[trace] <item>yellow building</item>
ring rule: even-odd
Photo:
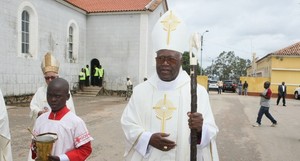
[[[284,81],[287,86],[287,91],[288,97],[293,97],[294,89],[300,85],[300,42],[299,42],[292,45],[274,52],[268,54],[262,58],[257,60],[254,53],[252,66],[247,69],[247,77],[263,77],[263,80],[269,80],[271,83],[271,88],[274,94],[273,96],[277,96],[277,92],[278,86]],[[262,85],[263,81],[258,81],[261,82],[252,85],[258,85],[262,88],[256,88],[261,90],[259,91],[251,91],[249,88],[249,92],[254,94],[261,92],[263,87]],[[244,80],[248,80],[246,76],[240,79],[244,82]]]

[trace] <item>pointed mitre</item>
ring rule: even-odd
[[[42,61],[41,67],[43,72],[44,73],[49,72],[53,72],[58,73],[59,67],[59,63],[57,59],[49,52],[47,53],[46,53]]]
[[[170,10],[170,11],[166,12],[157,22],[154,27],[152,33],[153,46],[154,52],[159,51],[157,50],[165,49],[177,51],[182,53],[189,50],[189,46],[188,45],[189,39],[187,35],[188,35],[185,23],[180,19],[174,11]]]

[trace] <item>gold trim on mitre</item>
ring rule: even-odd
[[[53,72],[58,73],[59,69],[59,63],[57,59],[49,52],[47,53],[46,53],[42,62],[41,66],[43,73],[49,72]]]
[[[188,51],[189,47],[188,42],[189,42],[188,35],[185,23],[184,23],[174,11],[170,10],[160,17],[160,18],[156,23],[153,29],[152,34],[153,46],[154,52],[159,51],[157,50],[165,49],[177,51],[183,53],[184,51]]]

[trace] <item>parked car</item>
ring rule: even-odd
[[[209,90],[216,90],[217,92],[218,88],[217,81],[213,80],[209,80]]]
[[[223,81],[223,89],[222,90],[223,92],[228,91],[236,92],[237,85],[234,81],[230,80],[227,80]]]
[[[295,99],[299,99],[300,97],[300,87],[297,87],[294,92],[294,97]]]

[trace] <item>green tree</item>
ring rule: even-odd
[[[188,53],[187,51],[183,53],[182,58],[182,66],[183,70],[185,70],[190,76],[190,62],[189,51]],[[197,75],[200,75],[200,70],[199,63],[197,63],[197,70],[198,68],[197,73]],[[202,70],[202,73],[204,73],[204,70]]]
[[[224,50],[223,52],[219,54],[219,56],[215,59],[213,64],[205,69],[205,73],[209,74],[213,74],[219,77],[220,80],[234,80],[238,81],[241,76],[246,76],[247,72],[246,69],[249,65],[250,67],[251,61],[248,59],[244,59],[237,56],[236,57],[233,51],[225,52]]]

